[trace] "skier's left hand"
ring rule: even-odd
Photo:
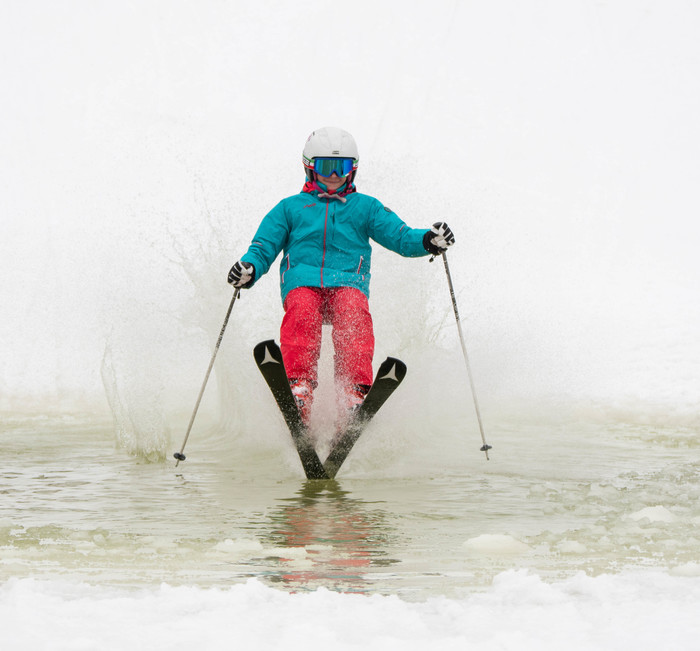
[[[423,238],[423,246],[428,252],[434,255],[440,255],[446,251],[448,247],[454,244],[455,240],[454,234],[448,225],[444,222],[438,222],[433,224],[430,230],[426,232]]]

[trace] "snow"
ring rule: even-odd
[[[18,651],[38,649],[100,649],[106,651],[128,648],[177,650],[197,647],[211,650],[237,648],[301,650],[313,647],[340,649],[564,649],[695,649],[700,629],[696,606],[700,601],[700,578],[673,576],[660,570],[642,574],[628,573],[590,577],[580,573],[568,580],[548,582],[526,571],[508,571],[497,576],[488,590],[459,599],[433,598],[413,604],[392,596],[339,594],[322,589],[302,594],[288,594],[265,586],[255,579],[226,589],[163,586],[133,591],[65,582],[42,582],[29,579],[9,581],[0,588],[0,623],[3,647]]]
[[[647,520],[650,522],[663,522],[667,523],[674,522],[678,519],[674,514],[665,507],[660,505],[654,506],[646,507],[628,516],[631,519],[635,521]]]

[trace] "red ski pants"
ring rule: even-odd
[[[314,388],[317,384],[317,365],[320,354],[323,324],[331,324],[335,354],[334,363],[336,384],[346,388],[355,385],[371,386],[373,379],[372,362],[374,350],[373,325],[367,298],[360,290],[349,287],[329,288],[299,287],[289,292],[284,303],[285,312],[280,331],[281,349],[287,374],[290,379],[308,380]]]

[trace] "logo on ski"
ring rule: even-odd
[[[270,352],[269,348],[265,345],[265,353],[264,357],[260,363],[260,365],[263,365],[269,363],[280,364],[280,362],[273,357]]]
[[[396,364],[393,364],[390,370],[386,374],[376,379],[381,380],[392,380],[396,382],[400,382],[399,378],[396,375]]]

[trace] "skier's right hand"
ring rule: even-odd
[[[255,269],[253,265],[239,260],[239,261],[234,264],[228,275],[228,282],[237,288],[245,288],[251,286],[255,279]]]

